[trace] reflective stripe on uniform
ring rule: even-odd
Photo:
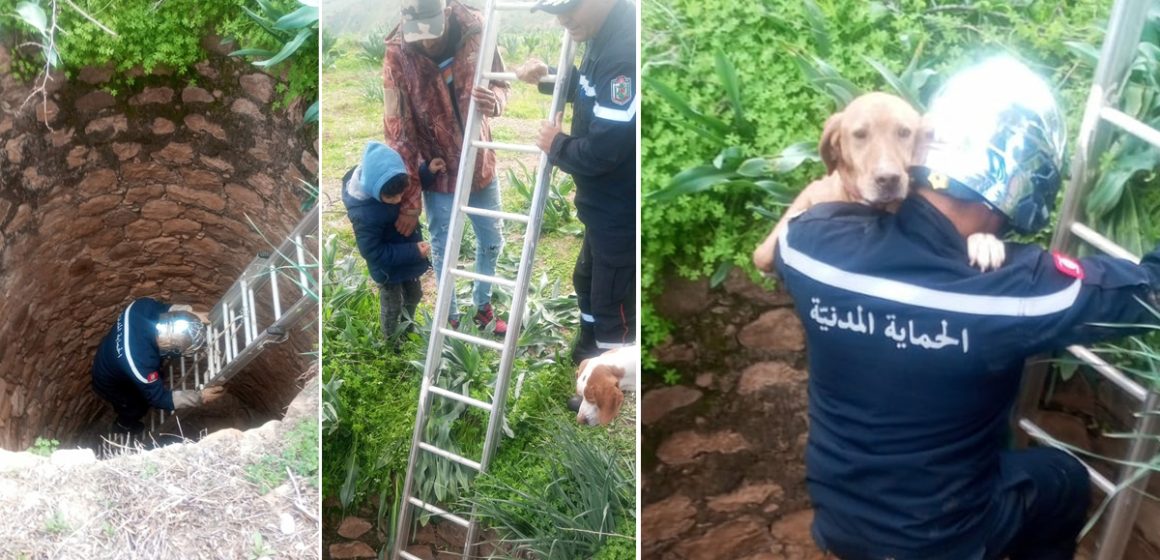
[[[131,353],[130,336],[130,312],[136,301],[133,301],[126,309],[123,315],[124,331],[123,343],[124,349],[124,354],[132,372],[137,379],[142,383],[150,383],[139,371],[136,366]]]
[[[1081,281],[1077,279],[1066,288],[1046,295],[1029,297],[989,296],[941,291],[903,282],[845,271],[812,258],[790,247],[787,239],[789,226],[779,238],[779,253],[785,265],[820,283],[848,291],[885,300],[932,309],[973,315],[1027,317],[1045,316],[1066,310],[1074,304],[1080,292]]]

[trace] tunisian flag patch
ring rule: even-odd
[[[1058,271],[1063,274],[1070,277],[1082,280],[1084,277],[1084,272],[1082,267],[1077,260],[1071,258],[1063,255],[1058,252],[1053,252],[1054,263]]]
[[[147,383],[151,383],[158,380],[159,379],[159,375],[157,371],[153,371],[155,372],[151,372],[146,378]]]
[[[611,85],[611,100],[618,105],[624,105],[632,99],[632,79],[624,75],[620,75],[612,80]]]

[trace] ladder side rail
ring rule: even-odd
[[[552,166],[546,154],[541,152],[538,165],[537,180],[531,203],[530,220],[526,227],[523,247],[508,319],[508,327],[505,337],[506,350],[502,354],[496,380],[491,412],[481,459],[481,473],[486,473],[501,436],[510,376],[516,353],[540,231],[551,182]],[[553,89],[553,97],[547,119],[552,122],[556,113],[563,111],[566,103],[574,53],[574,45],[569,34],[565,29],[560,54],[557,80]],[[472,522],[468,529],[465,560],[473,548],[478,529],[475,506],[473,504],[470,518]]]
[[[450,297],[455,291],[455,279],[449,271],[457,266],[465,219],[465,215],[458,209],[467,205],[474,178],[476,151],[472,144],[480,135],[482,123],[478,116],[477,105],[472,97],[465,123],[467,129],[462,143],[447,240],[441,264],[442,270],[436,272],[439,276],[436,304],[429,336],[427,356],[421,383],[415,422],[403,488],[394,547],[392,558],[397,559],[409,540],[413,509],[408,501],[412,496],[414,488],[414,474],[428,410],[432,398],[429,388],[434,382],[441,366],[444,336],[440,330],[447,321],[450,314]],[[494,52],[494,38],[490,42],[492,49],[488,50],[488,38],[494,34],[496,14],[495,5],[497,0],[487,0],[484,11],[484,35],[476,63],[475,76],[491,69]]]

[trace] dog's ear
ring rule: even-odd
[[[616,379],[606,372],[595,370],[584,390],[584,400],[594,403],[599,411],[597,421],[599,425],[606,425],[616,416],[623,402],[623,394],[617,385]]]
[[[585,369],[589,360],[590,359],[585,359],[580,362],[575,374],[578,380],[582,373]]]
[[[605,366],[608,374],[615,378],[618,382],[623,379],[626,373],[624,368],[620,367],[612,366]]]
[[[826,167],[827,174],[832,173],[837,170],[841,160],[840,136],[842,116],[842,112],[838,112],[830,116],[825,123],[818,147],[819,154]]]
[[[914,150],[912,156],[911,165],[921,166],[925,164],[926,157],[934,136],[934,129],[928,118],[923,116],[915,139]]]

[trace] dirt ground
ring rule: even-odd
[[[654,377],[644,379],[642,410],[642,557],[659,560],[704,560],[724,558],[747,560],[812,560],[826,558],[813,544],[810,534],[812,515],[804,479],[804,450],[809,422],[806,415],[808,378],[803,331],[787,295],[753,284],[735,269],[721,287],[710,289],[706,281],[693,282],[675,278],[668,280],[666,292],[655,301],[658,313],[678,326],[672,338],[652,352],[661,363],[680,374],[680,382],[669,386]],[[1064,441],[1108,456],[1123,456],[1123,440],[1101,436],[1107,432],[1123,431],[1133,408],[1088,376],[1076,375],[1068,382],[1055,385],[1044,400],[1037,422]],[[1160,505],[1146,498],[1125,560],[1160,559]],[[1099,526],[1081,542],[1080,559],[1091,558]],[[1160,477],[1153,477],[1149,493],[1160,496]],[[1093,505],[1104,497],[1093,492]],[[1113,469],[1100,465],[1109,476]]]

